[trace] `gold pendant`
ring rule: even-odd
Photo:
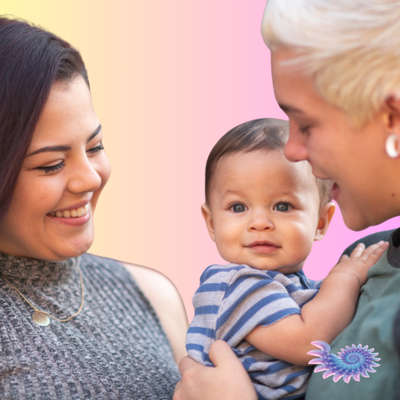
[[[50,323],[50,319],[47,315],[42,312],[38,311],[35,311],[32,316],[33,320],[37,325],[42,326],[48,326]]]

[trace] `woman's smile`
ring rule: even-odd
[[[80,226],[85,224],[90,221],[90,207],[88,203],[82,207],[68,209],[63,211],[56,211],[58,212],[47,214],[50,218],[58,223],[60,223],[71,226]]]
[[[331,192],[332,198],[333,200],[337,201],[340,191],[339,185],[335,182],[334,183],[332,186]]]
[[[87,215],[89,211],[89,203],[87,203],[83,206],[73,207],[63,210],[61,210],[54,212],[50,213],[51,216],[59,218],[72,218],[81,217]]]

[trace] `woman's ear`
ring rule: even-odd
[[[386,99],[383,109],[384,119],[383,117],[384,128],[387,134],[385,145],[386,152],[389,157],[395,159],[399,158],[400,154],[400,100],[395,98],[393,96]]]
[[[335,211],[335,205],[333,202],[329,202],[320,210],[318,223],[317,226],[315,233],[314,240],[320,240],[324,237],[326,233]]]
[[[213,241],[215,242],[215,237],[213,225],[212,214],[210,209],[208,205],[206,203],[201,206],[201,212],[204,219],[210,236]]]
[[[400,135],[400,99],[397,99],[393,96],[389,96],[386,100],[383,107],[384,119],[384,123],[386,128],[388,132],[393,133]]]

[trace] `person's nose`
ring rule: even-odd
[[[270,214],[267,210],[266,210],[262,208],[255,210],[252,212],[251,217],[249,221],[249,230],[252,231],[256,231],[273,230],[274,228],[274,224]]]
[[[77,162],[73,169],[72,168],[68,184],[68,190],[73,193],[80,193],[93,192],[99,189],[102,183],[102,179],[99,173],[96,168],[96,164],[92,164],[91,160],[86,157],[82,157],[82,159]]]
[[[294,123],[289,121],[289,137],[288,141],[285,146],[284,151],[285,156],[288,160],[293,162],[306,160],[308,159],[307,146],[306,147],[307,141],[307,133],[301,133],[298,128]]]

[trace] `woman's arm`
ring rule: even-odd
[[[365,283],[368,271],[379,259],[388,246],[387,241],[370,246],[366,250],[364,244],[359,244],[350,256],[344,255],[338,263],[324,280],[317,295],[310,301],[302,307],[300,315],[296,314],[288,316],[271,325],[257,327],[247,335],[246,340],[259,350],[276,358],[298,365],[307,365],[312,356],[307,355],[307,352],[313,349],[311,341],[320,340],[330,343],[352,320],[359,295],[360,287]]]
[[[236,400],[256,400],[257,396],[249,376],[243,367],[241,363],[227,343],[223,341],[216,341],[210,346],[209,356],[215,367],[207,367],[198,363],[189,357],[185,357],[180,363],[179,368],[183,379],[176,386],[173,400],[219,400],[223,399]]]
[[[178,364],[181,359],[186,356],[185,341],[185,337],[188,326],[187,318],[184,306],[181,298],[177,290],[173,284],[169,279],[159,272],[146,267],[124,263],[124,265],[134,277],[141,289],[151,303],[159,318],[173,350],[175,360]]]

